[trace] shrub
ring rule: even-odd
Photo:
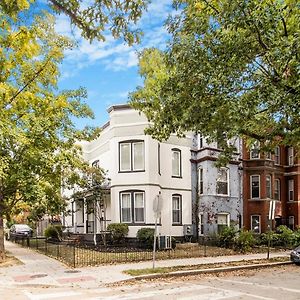
[[[113,244],[114,243],[119,243],[123,242],[129,231],[129,228],[127,224],[121,223],[112,223],[107,226],[107,230],[111,232],[111,236]]]
[[[221,247],[230,248],[234,245],[234,241],[237,233],[237,230],[233,227],[225,227],[222,232],[218,235],[218,245]]]
[[[47,239],[51,239],[60,240],[62,236],[62,226],[60,225],[50,225],[45,229],[44,234]]]
[[[153,248],[154,236],[154,232],[155,230],[151,228],[142,228],[138,230],[137,234],[137,238],[141,245],[146,248]]]
[[[251,231],[243,230],[242,230],[236,238],[234,242],[234,246],[235,250],[236,250],[243,253],[249,252],[251,250],[255,243],[255,239]]]
[[[294,232],[286,226],[285,225],[281,225],[277,228],[277,232],[279,236],[280,241],[280,245],[284,246],[285,247],[291,246],[293,244],[294,236]]]

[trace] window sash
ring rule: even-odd
[[[272,176],[268,175],[266,177],[266,197],[268,198],[272,198],[272,190],[271,181],[271,177]]]
[[[120,143],[120,171],[130,171],[131,169],[131,144],[129,143]]]
[[[289,197],[289,201],[294,201],[294,180],[289,180],[288,183]]]
[[[290,166],[294,164],[294,151],[293,147],[289,147],[288,150],[288,165]]]
[[[250,177],[251,191],[251,199],[255,199],[260,198],[260,175],[253,175]]]
[[[144,218],[144,193],[142,192],[137,192],[135,193],[134,194],[134,221],[137,223],[144,223],[145,219]]]
[[[274,199],[276,200],[280,200],[280,181],[279,179],[275,179],[274,194]]]
[[[181,175],[181,152],[176,150],[172,150],[172,176],[180,177]]]
[[[144,170],[144,142],[136,142],[132,143],[133,161],[133,170]]]
[[[220,195],[228,195],[228,169],[224,168],[220,168],[218,171],[217,182],[217,194]]]
[[[199,194],[203,194],[203,169],[201,166],[198,170],[198,174],[199,178],[198,186]]]
[[[253,144],[251,149],[250,152],[250,159],[259,159],[260,157],[259,147],[259,143],[258,142]]]
[[[261,225],[260,216],[258,215],[251,215],[251,231],[253,231],[253,233],[260,233],[261,231]]]
[[[276,146],[274,152],[275,160],[275,164],[279,165],[280,163],[280,149],[278,145],[277,148]]]
[[[130,223],[132,222],[132,218],[131,201],[131,193],[122,193],[121,196],[121,222],[124,223]]]
[[[175,224],[181,224],[181,214],[182,210],[181,203],[181,197],[179,196],[172,196],[172,223]]]

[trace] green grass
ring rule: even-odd
[[[203,270],[213,268],[219,268],[233,266],[245,265],[258,264],[276,262],[282,262],[289,261],[289,257],[279,257],[277,258],[272,258],[268,260],[267,259],[245,260],[232,262],[220,263],[203,264],[193,265],[181,266],[165,267],[155,268],[135,269],[131,269],[124,271],[124,273],[132,276],[136,276],[154,274],[162,274],[174,272],[178,271],[199,270]]]

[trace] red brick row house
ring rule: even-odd
[[[263,153],[259,151],[258,147],[254,147],[249,151],[244,144],[243,155],[243,193],[244,227],[249,230],[259,233],[267,231],[270,225],[272,229],[282,224],[294,229],[300,226],[300,160],[293,147],[276,147],[273,153]],[[273,214],[274,220],[269,222],[270,202],[273,201],[275,209]]]

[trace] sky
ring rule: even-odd
[[[137,54],[145,48],[154,47],[161,49],[166,48],[166,43],[169,37],[166,29],[163,25],[170,13],[174,14],[171,4],[172,0],[153,0],[137,25],[144,33],[140,44],[130,47],[121,40],[116,40],[107,34],[105,43],[96,41],[91,44],[86,40],[83,39],[78,31],[71,28],[70,23],[67,17],[63,15],[58,16],[56,24],[56,30],[57,32],[71,37],[76,40],[78,47],[65,53],[65,58],[61,67],[61,77],[59,81],[59,89],[75,89],[79,87],[84,87],[87,89],[88,97],[85,101],[95,113],[95,120],[86,119],[74,121],[77,127],[81,128],[86,125],[97,126],[103,125],[109,119],[107,108],[114,104],[120,104],[128,102],[128,93],[134,91],[137,86],[142,85],[143,81],[138,73],[138,61]]]

